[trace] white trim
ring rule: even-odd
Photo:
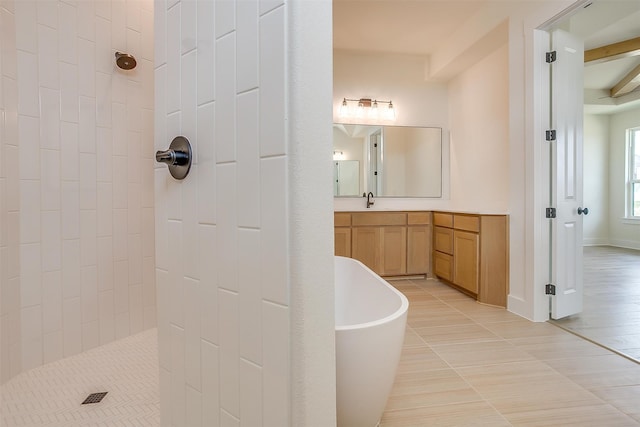
[[[640,242],[636,241],[618,240],[612,240],[609,245],[610,246],[611,246],[628,249],[640,250]]]
[[[640,218],[623,217],[622,219],[621,217],[621,222],[622,224],[635,225],[640,225]]]
[[[583,246],[610,246],[610,242],[609,239],[599,238],[586,238],[588,239],[583,239]]]

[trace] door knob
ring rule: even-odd
[[[586,208],[579,207],[577,210],[577,212],[579,215],[583,214],[588,216],[589,210],[590,209]]]
[[[184,136],[175,137],[167,150],[156,152],[156,161],[159,163],[163,163],[167,164],[170,173],[175,179],[180,180],[184,179],[189,172],[192,159],[192,152],[190,143]]]

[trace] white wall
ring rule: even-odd
[[[18,1],[2,3],[2,51],[5,124],[10,136],[3,142],[5,165],[12,165],[4,171],[2,222],[7,232],[3,253],[4,267],[0,288],[3,305],[1,351],[3,381],[25,370],[155,326],[154,230],[152,226],[154,213],[152,142],[153,136],[153,2],[128,0],[109,2]],[[139,60],[136,70],[124,72],[115,67],[115,50],[131,52]]]
[[[612,245],[636,249],[640,249],[640,222],[631,220],[625,220],[625,192],[626,168],[625,151],[626,129],[640,126],[640,108],[612,115],[610,121],[609,145],[610,149],[609,160],[609,240]]]
[[[585,245],[600,245],[609,243],[609,211],[610,207],[609,198],[609,129],[610,117],[606,115],[598,115],[584,114],[584,142],[583,153],[584,157],[583,168],[584,174],[583,189],[583,205],[589,208],[589,214],[583,218],[583,240]]]
[[[303,426],[335,424],[335,355],[334,348],[331,162],[331,2],[181,1],[156,1],[156,149],[165,148],[174,136],[182,134],[192,142],[196,158],[188,178],[176,182],[162,165],[155,166],[156,236],[161,415],[163,426]],[[308,109],[310,99],[321,108]]]
[[[451,209],[462,211],[497,212],[507,212],[509,204],[509,121],[508,82],[508,46],[505,44],[482,60],[453,79],[449,84],[449,111],[451,134],[450,150],[451,166],[451,200],[450,205]]]

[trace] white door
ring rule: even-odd
[[[582,40],[562,30],[556,30],[551,33],[552,51],[556,51],[556,59],[551,65],[551,129],[556,129],[556,140],[552,144],[551,156],[552,174],[551,180],[552,204],[556,209],[556,219],[552,219],[551,244],[551,272],[552,282],[555,286],[555,296],[552,296],[551,315],[552,319],[559,319],[582,311],[583,290],[582,261],[583,220],[582,215],[582,199],[583,89],[584,47]]]

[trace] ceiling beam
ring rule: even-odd
[[[610,94],[611,97],[618,97],[628,93],[636,89],[640,84],[640,65],[638,65],[630,72],[619,82],[611,89]]]
[[[640,37],[631,39],[592,49],[585,51],[584,56],[584,62],[588,63],[605,62],[621,58],[640,55]]]

